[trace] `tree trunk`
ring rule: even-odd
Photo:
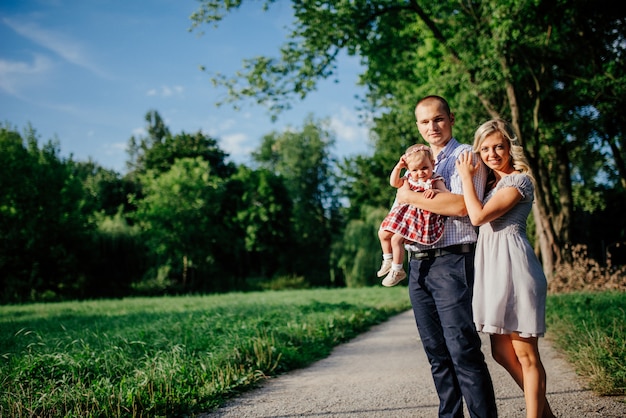
[[[542,222],[542,215],[537,203],[533,207],[533,215],[535,220],[536,230],[536,240],[535,251],[537,255],[541,260],[544,272],[549,281],[550,280],[555,269],[555,258],[552,250],[554,242],[544,226],[544,222]],[[537,202],[536,197],[534,202]]]
[[[184,290],[186,287],[188,275],[188,259],[187,255],[184,255],[183,258],[183,263],[182,282],[182,286]]]

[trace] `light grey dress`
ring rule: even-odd
[[[524,174],[512,174],[501,179],[496,186],[485,196],[485,203],[499,190],[506,187],[515,187],[523,197],[518,204],[498,219],[480,226],[476,250],[475,267],[475,282],[473,294],[473,311],[474,321],[478,330],[489,334],[509,334],[515,331],[523,337],[542,337],[545,332],[545,310],[547,283],[543,270],[526,236],[526,221],[532,207],[534,187],[530,178]]]

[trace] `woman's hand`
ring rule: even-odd
[[[461,178],[467,178],[471,179],[476,171],[477,171],[481,162],[479,161],[475,164],[473,164],[474,156],[472,152],[467,151],[462,153],[459,157],[456,162],[456,166],[458,171]]]

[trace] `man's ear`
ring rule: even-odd
[[[454,125],[455,120],[454,113],[450,113],[450,116],[451,126]]]

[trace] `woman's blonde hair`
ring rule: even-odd
[[[510,124],[502,119],[492,119],[482,124],[476,131],[474,137],[473,152],[479,154],[482,143],[487,137],[495,133],[500,133],[505,140],[509,143],[511,162],[514,169],[532,177],[532,175],[528,161],[524,155],[523,148],[519,145],[517,137],[516,137]]]

